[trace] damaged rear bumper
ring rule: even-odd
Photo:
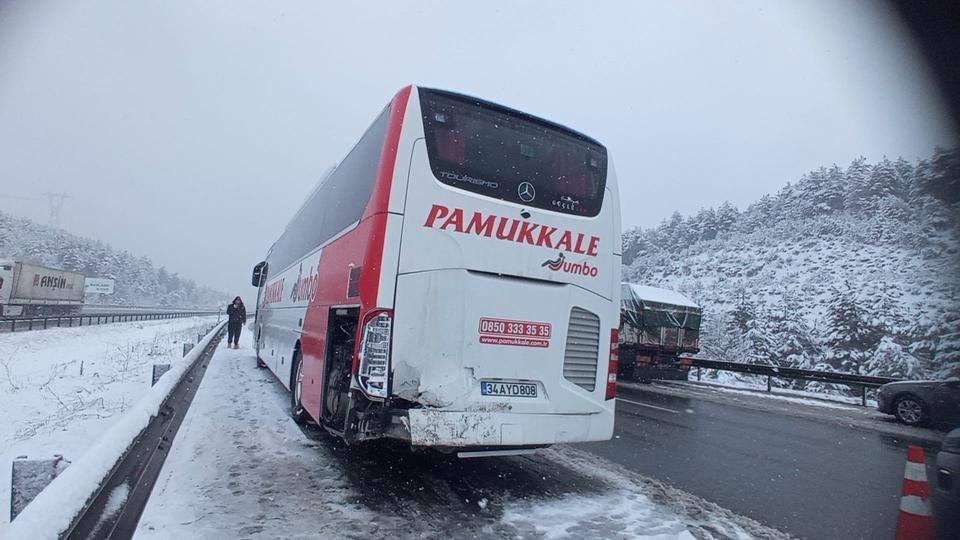
[[[609,440],[613,434],[613,414],[528,414],[504,412],[465,411],[451,411],[423,408],[406,410],[406,415],[398,419],[403,424],[412,446],[457,448],[472,447],[488,447],[542,446],[555,444]]]

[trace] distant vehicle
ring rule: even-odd
[[[910,426],[924,425],[929,423],[949,427],[960,427],[960,379],[952,378],[947,380],[933,381],[903,381],[888,383],[880,387],[877,394],[877,409],[881,412],[894,415],[900,422]]]
[[[665,289],[628,283],[621,283],[621,324],[619,332],[619,375],[624,378],[645,381],[656,379],[686,380],[690,367],[689,361],[684,361],[681,355],[699,353],[699,334],[702,316],[702,310],[697,304],[679,292]]]
[[[322,180],[253,272],[252,283],[259,288],[255,335],[258,357],[291,391],[291,411],[297,421],[313,420],[348,442],[390,437],[425,447],[471,456],[522,453],[550,444],[609,440],[614,422],[620,259],[620,220],[617,182],[605,147],[583,134],[531,115],[471,97],[418,87],[406,87],[396,95],[340,164]]]
[[[936,465],[937,475],[934,487],[934,507],[937,524],[938,537],[947,538],[951,537],[956,538],[960,531],[960,427],[949,432],[942,442],[940,451],[936,457]]]
[[[52,268],[10,260],[0,260],[0,317],[7,318],[66,315],[79,313],[84,299],[85,275]]]

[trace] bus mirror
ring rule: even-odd
[[[255,287],[259,287],[266,281],[267,269],[267,263],[264,261],[259,263],[254,267],[252,277],[252,285]]]

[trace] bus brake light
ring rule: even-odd
[[[392,322],[392,313],[389,309],[369,313],[363,328],[359,352],[359,363],[357,377],[360,387],[368,396],[378,398],[386,398],[388,390],[388,380],[390,368],[390,357]]]
[[[611,333],[607,380],[605,398],[607,400],[616,398],[616,388],[618,365],[618,329],[614,328]]]

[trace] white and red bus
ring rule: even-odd
[[[297,421],[312,420],[350,442],[376,438],[394,438],[463,455],[502,455],[558,443],[606,440],[613,434],[619,317],[621,244],[618,187],[605,147],[589,137],[554,123],[486,101],[445,91],[409,86],[398,92],[340,164],[322,179],[252,275],[259,290],[255,331],[258,357],[291,391],[291,410]]]

